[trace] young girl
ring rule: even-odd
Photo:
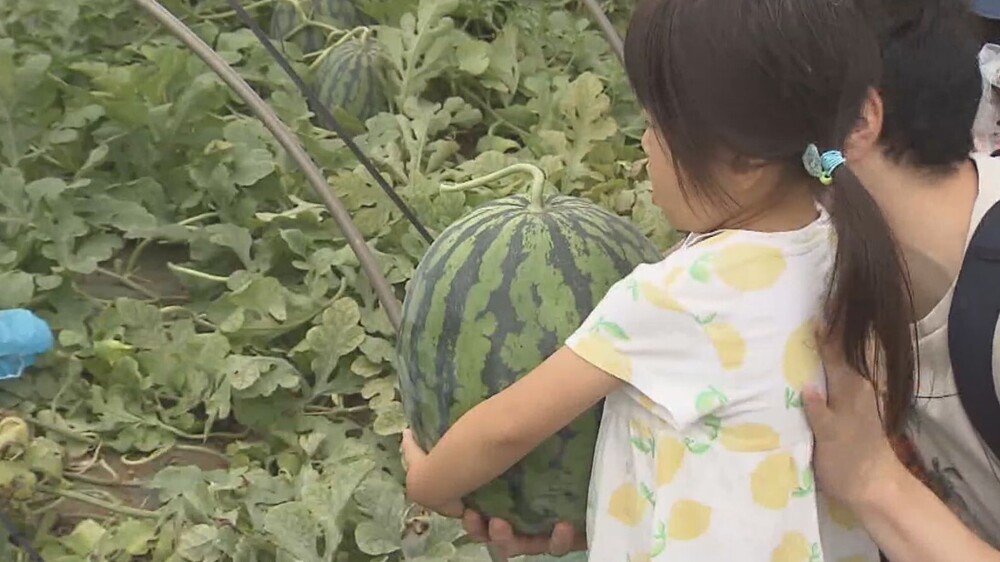
[[[461,497],[494,479],[545,439],[606,397],[590,488],[587,531],[590,560],[601,562],[676,561],[877,562],[877,550],[860,525],[816,493],[810,468],[813,439],[800,406],[803,386],[821,383],[822,370],[814,346],[816,325],[827,321],[846,328],[845,350],[854,367],[870,378],[869,364],[884,364],[893,385],[912,386],[913,361],[905,277],[886,223],[839,153],[858,118],[879,118],[880,106],[870,92],[879,83],[880,59],[872,23],[855,0],[640,0],[626,40],[627,74],[651,123],[644,137],[655,201],[676,228],[691,233],[682,246],[658,263],[640,266],[611,290],[565,346],[525,377],[464,415],[426,456],[407,435],[408,493],[414,501],[448,515],[462,515]],[[885,420],[891,431],[900,426],[907,404],[886,403]],[[831,201],[829,213],[816,199]]]

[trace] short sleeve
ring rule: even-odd
[[[577,331],[567,339],[566,345],[584,360],[629,384],[631,392],[640,392],[639,400],[653,403],[663,409],[677,430],[681,430],[722,406],[725,400],[723,392],[727,369],[738,368],[746,352],[746,345],[739,332],[717,311],[726,307],[717,300],[726,296],[714,294],[713,285],[692,278],[689,265],[672,256],[659,263],[641,265],[628,276],[613,286]]]

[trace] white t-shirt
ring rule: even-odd
[[[949,355],[947,323],[953,295],[954,285],[944,297],[917,325],[920,355],[920,369],[914,417],[909,429],[910,436],[938,495],[974,530],[986,541],[1000,549],[1000,463],[981,440],[966,416],[957,392]],[[984,154],[973,155],[979,172],[979,192],[975,204],[969,232],[969,239],[985,214],[1000,198],[1000,158],[991,158]],[[993,374],[1000,375],[1000,334],[996,334]],[[1000,391],[1000,380],[994,385]],[[928,224],[933,225],[933,219],[928,217]]]
[[[821,217],[800,230],[776,233],[731,230],[689,237],[681,247],[656,264],[643,265],[613,287],[567,344],[579,356],[628,383],[607,398],[594,460],[588,510],[589,559],[596,562],[636,562],[654,560],[689,562],[740,560],[759,562],[878,562],[877,548],[863,529],[843,508],[829,506],[815,488],[811,467],[813,437],[801,407],[801,387],[823,376],[812,332],[821,313],[835,254],[836,236],[828,214],[820,208]]]

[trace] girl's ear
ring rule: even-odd
[[[855,160],[862,159],[877,149],[883,126],[884,112],[883,100],[879,92],[870,88],[861,109],[861,113],[848,137],[845,142],[845,154],[848,160]]]

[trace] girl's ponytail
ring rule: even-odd
[[[911,326],[914,316],[909,280],[902,258],[890,229],[877,204],[837,151],[824,153],[819,179],[829,185],[829,209],[838,237],[835,265],[828,303],[828,322],[841,332],[846,362],[871,381],[879,395],[885,429],[892,435],[902,432],[914,393],[916,360],[916,343],[911,334]]]

